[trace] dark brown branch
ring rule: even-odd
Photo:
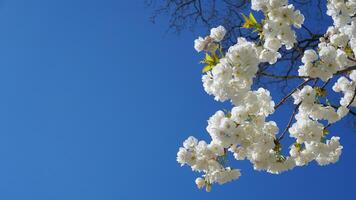
[[[285,75],[277,75],[271,74],[264,72],[260,72],[257,74],[270,77],[274,78],[283,79],[300,79],[309,78],[308,76],[304,76],[290,75],[291,76]]]
[[[306,76],[290,75],[279,75],[271,74],[261,71],[260,71],[256,74],[259,75],[270,77],[280,79],[305,79],[310,78],[312,77]],[[335,75],[337,75],[345,73],[356,69],[356,66],[351,66],[351,67],[341,70],[335,73]],[[330,79],[323,85],[323,89],[329,83]]]
[[[277,107],[280,107],[292,94],[305,85],[312,80],[314,79],[309,79],[307,80],[306,80],[295,88],[286,96],[274,107],[275,110],[279,108]]]
[[[294,118],[298,109],[301,104],[300,102],[296,107],[295,105],[295,107],[292,114],[286,127],[282,133],[278,138],[278,141],[281,141],[284,137],[284,136],[288,130],[291,126]]]
[[[250,4],[250,0],[221,0],[223,1],[212,0],[146,0],[146,5],[154,9],[152,16],[152,21],[159,16],[165,15],[168,16],[168,30],[178,33],[185,29],[192,30],[196,27],[202,27],[208,30],[213,26],[222,25],[226,28],[227,32],[225,39],[222,43],[225,49],[235,43],[237,37],[244,37],[251,41],[258,41],[258,35],[245,29],[240,29],[244,21],[240,13],[248,13]],[[260,84],[260,80],[263,80],[263,85],[265,88],[267,84],[278,84],[282,92],[290,88],[289,86],[290,80],[301,79],[305,79],[310,78],[305,76],[298,76],[296,71],[305,50],[310,49],[317,49],[319,40],[323,35],[315,31],[315,27],[307,27],[303,25],[301,30],[298,35],[298,40],[294,47],[290,50],[280,49],[281,56],[280,61],[289,67],[284,68],[279,65],[260,64],[256,83]],[[295,3],[298,8],[306,14],[309,10],[314,13],[307,18],[317,18],[314,12],[315,10],[321,12],[321,0],[291,0],[291,3]],[[296,90],[297,88],[285,96],[275,107],[275,110],[284,103]],[[356,69],[356,65],[339,71],[335,75],[340,75]],[[260,77],[270,77],[270,81],[266,82]],[[274,74],[268,71],[273,68],[279,74]],[[302,87],[312,79],[308,79],[306,83],[302,82]],[[325,82],[322,88],[325,88],[329,82]],[[355,58],[349,57],[350,60],[356,62]],[[352,115],[354,112],[350,110]]]
[[[338,75],[341,74],[354,70],[356,70],[356,65],[339,71],[336,73],[334,74]]]
[[[337,109],[341,106],[338,106],[330,104],[329,105],[323,104],[325,106],[330,106],[334,108],[335,109]],[[355,116],[356,116],[356,112],[355,112],[351,110],[349,110],[349,113]]]
[[[355,99],[356,95],[356,86],[354,92],[354,93],[352,98],[348,105],[347,104],[347,108],[349,108]]]
[[[329,84],[331,79],[328,79],[322,86],[321,88],[323,89]]]

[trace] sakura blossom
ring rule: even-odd
[[[274,114],[285,99],[276,103],[270,92],[264,88],[253,89],[254,80],[257,75],[260,64],[275,64],[281,57],[280,48],[293,49],[297,40],[296,30],[302,27],[305,19],[302,13],[286,0],[251,0],[251,9],[256,12],[261,12],[265,18],[259,24],[251,13],[248,19],[245,15],[247,28],[252,28],[259,33],[261,40],[257,42],[240,37],[234,45],[227,47],[225,52],[221,52],[221,42],[226,34],[226,29],[221,26],[211,29],[210,35],[196,39],[194,45],[197,52],[205,52],[207,56],[204,62],[210,66],[202,75],[203,89],[217,101],[223,102],[230,101],[233,107],[229,110],[219,110],[208,119],[206,130],[210,137],[210,141],[199,140],[191,136],[184,141],[177,154],[177,161],[183,166],[190,166],[192,170],[202,174],[194,181],[199,189],[204,188],[209,192],[214,184],[223,184],[240,178],[241,170],[230,167],[226,161],[227,154],[231,153],[236,160],[248,160],[255,170],[275,174],[279,174],[297,167],[305,166],[314,161],[321,166],[337,162],[342,152],[343,147],[340,143],[340,137],[335,136],[329,137],[328,127],[345,117],[352,107],[356,107],[356,61],[355,57],[356,53],[356,1],[350,0],[343,1],[335,0],[329,0],[327,4],[327,14],[332,17],[334,23],[328,29],[324,36],[319,39],[318,49],[306,49],[301,60],[302,65],[297,70],[302,83],[285,98],[292,98],[295,109],[288,127],[283,131],[275,121],[270,121],[268,117]],[[340,106],[336,108],[319,102],[319,98],[327,98],[325,87],[313,85],[311,80],[320,80],[326,84],[336,77],[337,81],[333,83],[332,91],[342,96],[339,101]],[[282,141],[287,135],[295,142],[289,145],[289,153],[283,155],[282,148],[288,148]]]

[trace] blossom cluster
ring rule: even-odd
[[[334,22],[333,26],[329,27],[324,37],[320,37],[320,42],[318,46],[319,50],[318,53],[311,49],[304,52],[304,55],[302,61],[304,65],[300,66],[299,71],[299,75],[304,76],[308,76],[314,78],[319,78],[324,81],[332,78],[335,73],[356,64],[355,59],[348,59],[349,57],[353,57],[356,51],[356,20],[354,16],[356,13],[356,1],[349,0],[351,1],[329,0],[327,6],[327,14],[331,16]]]
[[[349,79],[343,76],[340,77],[334,85],[332,89],[336,92],[341,92],[345,95],[340,99],[340,105],[344,107],[350,106],[355,107],[356,107],[356,99],[354,94],[356,89],[356,70],[353,70],[349,76]]]
[[[316,93],[315,89],[310,86],[306,86],[301,90],[296,91],[293,95],[294,103],[299,105],[299,112],[295,116],[296,121],[289,129],[290,136],[296,139],[296,143],[291,147],[290,154],[293,159],[294,159],[297,166],[303,166],[314,160],[320,165],[324,165],[334,163],[338,160],[341,153],[342,147],[339,142],[339,137],[333,137],[329,140],[323,141],[325,139],[327,132],[323,124],[317,121],[320,120],[327,120],[329,124],[334,123],[344,117],[348,112],[348,108],[341,106],[336,111],[330,106],[324,106],[316,102],[317,93]]]
[[[304,17],[299,10],[295,10],[294,5],[288,4],[288,0],[267,0],[263,1],[259,0],[252,0],[252,9],[256,11],[262,11],[266,17],[261,33],[264,38],[263,50],[261,51],[260,56],[261,61],[266,62],[273,64],[277,62],[281,55],[278,51],[282,45],[285,45],[286,49],[292,49],[296,40],[296,36],[295,31],[291,28],[292,24],[295,28],[301,28],[304,21]]]
[[[333,86],[333,91],[341,93],[340,106],[336,108],[330,105],[321,103],[321,99],[327,99],[324,87],[318,87],[307,85],[296,89],[291,95],[294,100],[295,108],[294,121],[287,129],[291,138],[295,139],[295,143],[290,146],[289,155],[283,155],[281,141],[283,137],[277,137],[279,130],[276,122],[267,120],[269,116],[275,112],[276,106],[269,91],[263,87],[253,91],[252,86],[261,63],[275,64],[281,56],[279,52],[280,48],[292,49],[297,40],[294,28],[301,28],[305,17],[286,0],[251,0],[251,6],[252,10],[263,12],[265,18],[259,25],[254,19],[252,25],[260,36],[260,42],[249,41],[245,38],[238,38],[236,44],[229,47],[225,53],[216,53],[221,47],[221,43],[227,31],[221,26],[211,29],[209,36],[200,37],[194,41],[194,47],[199,52],[205,51],[207,58],[215,57],[218,62],[206,61],[212,65],[202,77],[204,90],[218,101],[231,101],[233,108],[229,111],[218,111],[208,119],[207,131],[211,138],[211,142],[199,141],[192,136],[185,140],[177,155],[177,161],[182,165],[189,165],[193,170],[204,174],[195,181],[199,189],[205,187],[209,192],[213,183],[222,184],[240,178],[240,169],[233,169],[226,164],[227,155],[230,151],[236,160],[249,160],[253,166],[255,170],[261,170],[276,174],[292,169],[297,166],[303,166],[314,160],[320,165],[325,165],[337,162],[343,148],[339,142],[340,138],[334,136],[328,139],[328,126],[340,120],[348,114],[349,108],[356,106],[355,90],[356,86],[356,69],[347,76],[342,75],[342,71],[356,64],[354,57],[356,50],[356,25],[353,17],[356,13],[356,1],[347,1],[329,0],[327,14],[333,17],[334,23],[320,40],[317,51],[310,49],[304,52],[298,72],[300,77],[310,80],[319,79],[326,82],[336,75],[341,75]]]

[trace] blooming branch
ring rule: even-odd
[[[237,179],[241,176],[240,170],[229,167],[225,162],[227,153],[231,152],[236,160],[249,160],[255,170],[262,170],[274,174],[278,174],[298,166],[304,166],[315,160],[321,166],[334,163],[338,161],[343,148],[339,142],[340,138],[334,136],[328,139],[328,127],[345,117],[348,113],[355,114],[350,108],[356,107],[356,22],[353,17],[356,12],[356,3],[352,1],[345,1],[329,0],[327,6],[327,14],[333,18],[335,24],[329,27],[324,35],[314,34],[303,25],[304,17],[292,4],[288,4],[288,0],[251,0],[251,6],[252,10],[263,13],[264,19],[258,21],[251,12],[248,16],[243,15],[245,22],[243,27],[257,33],[258,37],[250,42],[247,38],[239,37],[237,43],[223,50],[221,43],[227,32],[223,26],[212,28],[209,36],[197,38],[194,42],[194,47],[199,52],[205,52],[204,64],[202,80],[205,91],[217,101],[230,101],[234,107],[229,111],[218,111],[208,119],[207,131],[211,137],[211,142],[199,141],[192,136],[185,140],[177,155],[177,161],[182,165],[189,165],[193,171],[203,173],[195,181],[199,189],[205,187],[206,191],[210,191],[214,183],[222,184]],[[253,91],[252,86],[257,75],[278,79],[303,79],[303,81],[276,104],[272,99],[270,92],[262,87]],[[296,55],[295,59],[300,58],[302,65],[298,67],[298,75],[277,75],[266,72],[267,67],[283,60],[280,51],[295,49],[303,56]],[[279,129],[276,122],[267,120],[277,109],[287,101],[291,96],[294,101],[294,109],[286,127],[278,138]],[[326,86],[334,81],[338,77],[332,88],[334,92],[344,94],[339,102],[341,106],[333,106],[329,101]],[[291,146],[288,156],[282,154],[282,140],[287,134],[296,141]],[[312,37],[298,42],[295,30],[302,28]],[[314,43],[318,49],[314,48],[307,49],[304,43]]]

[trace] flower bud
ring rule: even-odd
[[[202,178],[200,177],[196,179],[195,182],[198,188],[200,189],[204,187],[205,185],[205,180]]]

